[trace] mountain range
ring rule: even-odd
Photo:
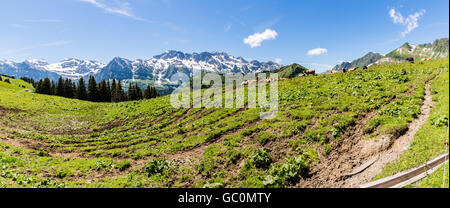
[[[378,53],[370,52],[364,56],[351,62],[343,62],[335,66],[333,69],[339,71],[344,68],[348,69],[354,67],[360,67],[367,66],[373,64],[385,64],[397,62],[398,63],[405,62],[407,58],[412,57],[416,60],[421,60],[425,58],[430,58],[434,59],[445,58],[449,56],[449,38],[443,38],[434,41],[433,43],[421,44],[418,45],[407,43],[385,55]]]
[[[191,75],[201,72],[238,73],[255,73],[263,71],[270,71],[279,69],[282,66],[272,61],[265,62],[253,61],[248,61],[241,57],[235,57],[222,52],[185,53],[171,50],[147,60],[138,59],[133,61],[124,58],[116,57],[107,64],[96,61],[82,60],[71,58],[65,59],[57,63],[50,64],[43,60],[28,60],[23,62],[17,63],[10,61],[0,61],[0,74],[3,74],[18,77],[28,77],[37,80],[47,77],[53,80],[57,80],[60,76],[76,80],[82,77],[86,78],[91,75],[95,76],[97,80],[107,79],[132,80],[151,80],[158,84],[168,84],[171,76],[178,72],[182,72]]]
[[[216,72],[225,74],[232,73],[256,73],[268,71],[273,71],[287,73],[286,75],[293,76],[304,71],[304,67],[295,65],[282,68],[281,65],[271,61],[266,62],[252,61],[248,61],[241,57],[235,57],[222,52],[183,53],[183,52],[171,50],[146,60],[138,59],[134,61],[119,57],[113,58],[109,63],[105,63],[89,60],[81,60],[73,58],[65,59],[57,63],[50,64],[44,60],[28,60],[18,63],[10,61],[0,61],[0,74],[18,77],[27,77],[37,80],[47,77],[52,80],[56,80],[60,77],[68,78],[76,80],[82,77],[86,78],[91,75],[95,76],[97,80],[117,78],[125,83],[134,82],[144,86],[148,84],[159,86],[159,89],[173,85],[170,81],[171,76],[178,72],[182,72],[189,75],[193,75],[202,72]],[[347,68],[367,66],[373,64],[381,64],[399,62],[405,62],[408,57],[413,57],[417,60],[421,60],[424,58],[444,58],[449,56],[449,38],[443,38],[437,40],[432,43],[415,45],[407,43],[385,55],[379,53],[371,52],[362,57],[351,62],[343,62],[335,66],[332,70],[340,70]]]

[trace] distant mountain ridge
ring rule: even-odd
[[[379,60],[384,57],[382,54],[371,52],[369,52],[369,53],[362,57],[358,59],[351,62],[343,62],[340,64],[335,66],[333,69],[334,70],[340,71],[341,70],[344,68],[349,69],[349,68],[366,66]]]
[[[189,75],[201,72],[236,73],[255,73],[263,71],[270,71],[279,69],[282,66],[272,61],[265,62],[253,61],[248,61],[241,57],[235,57],[222,52],[185,53],[171,50],[146,60],[139,59],[132,61],[124,58],[116,57],[107,64],[95,61],[82,60],[71,58],[62,60],[61,62],[50,64],[43,60],[28,60],[20,63],[16,63],[11,61],[0,61],[0,74],[4,74],[19,77],[26,76],[38,80],[47,77],[53,80],[57,79],[61,76],[65,78],[76,79],[93,75],[98,79],[102,79],[139,80],[152,80],[156,83],[161,84],[169,83],[170,77],[177,72],[182,72]]]
[[[284,66],[278,70],[272,72],[278,73],[278,77],[281,78],[291,78],[303,75],[306,70],[308,70],[307,68],[299,64],[295,63],[292,64],[287,66]]]
[[[373,64],[385,64],[397,62],[405,62],[407,58],[412,57],[416,60],[421,60],[425,58],[429,58],[436,59],[445,58],[449,56],[449,39],[447,38],[436,39],[433,43],[422,44],[416,45],[407,43],[385,55],[380,54],[378,53],[370,52],[364,56],[351,62],[344,62],[333,67],[333,70],[337,70],[339,71],[344,68],[348,69],[354,67],[360,67],[367,66]]]

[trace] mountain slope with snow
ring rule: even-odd
[[[104,79],[137,80],[153,80],[157,83],[168,83],[172,75],[178,72],[182,72],[191,75],[201,72],[236,73],[254,73],[264,71],[271,71],[279,69],[282,66],[272,61],[265,62],[253,61],[248,61],[240,57],[235,57],[222,52],[185,53],[177,51],[168,51],[149,59],[145,60],[139,59],[132,61],[124,58],[116,57],[107,64],[95,61],[80,60],[71,58],[62,60],[61,62],[50,64],[43,60],[28,60],[21,63],[16,63],[9,61],[0,61],[0,73],[19,77],[26,76],[37,80],[48,77],[54,80],[61,76],[65,78],[76,79],[93,75],[99,80]]]

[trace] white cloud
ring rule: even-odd
[[[225,32],[227,32],[231,30],[232,26],[232,24],[228,24],[225,28]]]
[[[133,14],[128,2],[117,2],[118,6],[118,8],[111,7],[103,3],[99,2],[99,0],[79,0],[83,2],[89,3],[99,8],[100,8],[109,13],[113,13],[128,17],[136,20],[143,21],[148,21],[148,20],[138,17],[137,16]]]
[[[426,12],[426,10],[422,10],[413,14],[411,14],[405,19],[402,14],[394,9],[389,10],[389,14],[394,24],[398,24],[406,26],[406,28],[402,33],[401,31],[401,36],[404,37],[413,30],[419,26],[418,22],[419,18],[423,16]]]
[[[312,49],[307,52],[307,55],[311,56],[325,54],[329,51],[328,50],[324,48],[314,48],[316,49]]]
[[[275,60],[274,61],[279,64],[281,64],[282,60],[281,58],[275,58]]]
[[[57,23],[62,22],[62,20],[54,19],[33,19],[29,20],[25,20],[25,22],[38,23]]]
[[[39,45],[45,47],[59,46],[66,45],[71,43],[74,41],[55,41],[53,42],[43,43]]]
[[[395,9],[391,9],[389,12],[390,16],[394,23],[395,24],[402,24],[403,22],[403,18],[402,14],[395,11]]]
[[[10,26],[15,28],[24,29],[29,28],[27,26],[19,24],[9,24]]]
[[[27,46],[19,48],[11,49],[7,50],[2,53],[0,53],[1,55],[16,54],[25,51],[32,50],[37,48],[46,47],[51,47],[67,45],[72,43],[74,41],[61,40],[63,41],[56,41],[50,42]]]
[[[266,40],[274,39],[277,37],[278,33],[275,31],[270,29],[266,29],[263,33],[256,33],[254,34],[249,36],[243,40],[245,44],[248,44],[252,48],[261,46],[261,43]]]

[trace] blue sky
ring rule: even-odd
[[[350,61],[360,57],[371,51],[387,53],[406,42],[415,43],[428,43],[436,39],[449,36],[449,0],[424,1],[420,0],[331,0],[327,1],[271,0],[107,0],[0,0],[0,59],[19,61],[36,58],[54,62],[70,57],[108,62],[114,57],[118,56],[130,59],[146,59],[168,50],[179,50],[185,52],[221,51],[251,60],[255,59],[260,61],[275,60],[285,65],[296,62],[321,71],[328,69],[341,61]]]

